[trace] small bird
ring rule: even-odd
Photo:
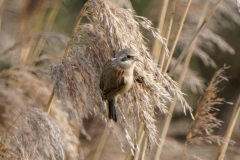
[[[135,64],[135,62],[140,60],[137,58],[137,54],[130,48],[126,48],[117,53],[116,57],[110,60],[104,65],[100,81],[100,88],[102,91],[102,96],[103,100],[107,100],[108,102],[109,114],[109,119],[113,119],[116,123],[117,122],[117,118],[115,104],[117,100],[117,96],[120,94],[123,94],[127,92],[131,87],[134,81],[134,77],[133,75]]]

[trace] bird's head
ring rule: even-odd
[[[118,52],[118,54],[116,56],[116,60],[119,66],[119,67],[124,68],[129,68],[133,66],[134,66],[135,62],[140,60],[138,58],[138,54],[136,54],[133,50],[129,48],[126,48]]]

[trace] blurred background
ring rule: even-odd
[[[66,47],[74,27],[76,19],[86,0],[59,1],[55,0],[0,0],[0,128],[1,132],[0,135],[2,138],[15,130],[18,131],[17,126],[10,130],[8,129],[17,124],[17,117],[23,110],[27,112],[28,108],[37,108],[43,110],[48,102],[52,87],[50,69],[49,65],[52,65],[60,63]],[[219,96],[225,99],[225,101],[236,103],[240,90],[240,15],[236,0],[223,0],[211,19],[210,19],[198,38],[189,70],[191,76],[201,83],[202,89],[207,85],[218,68],[226,65],[231,66],[226,72],[230,80],[222,83],[221,82]],[[86,130],[81,129],[81,125],[73,119],[69,119],[66,111],[59,100],[54,99],[52,108],[49,115],[64,133],[63,143],[66,144],[66,159],[94,159],[95,154],[105,128],[105,123],[99,115],[89,115],[89,117],[81,122]],[[182,149],[188,127],[191,122],[191,118],[182,113],[181,107],[177,107],[174,112],[173,117],[161,157],[169,160],[178,158]],[[202,0],[192,0],[176,49],[174,53],[173,57],[177,58],[181,52],[189,42],[196,30],[205,2]],[[137,15],[146,17],[153,22],[154,27],[158,27],[159,16],[163,2],[159,0],[131,0],[131,4],[128,0],[111,0],[112,3],[123,8],[134,9]],[[119,140],[110,133],[101,152],[100,159],[104,160],[115,159],[123,159],[128,151],[129,147],[124,137],[123,131],[119,127],[119,131],[122,135]],[[221,129],[216,130],[216,134],[224,135],[235,106],[226,103],[215,107],[221,109],[218,118],[225,122]],[[182,91],[187,94],[185,97],[192,108],[195,110],[199,100],[203,93],[199,90],[195,92],[189,87],[191,82],[187,81],[192,78],[186,77]],[[168,45],[170,49],[184,8],[188,0],[178,0],[176,4],[173,25]],[[236,143],[228,148],[227,159],[232,160],[240,159],[239,146],[240,141],[239,130],[239,120],[237,121],[232,138]],[[210,159],[217,146],[214,145],[207,148],[196,149],[198,154],[204,154],[206,159]],[[148,39],[147,44],[151,52],[154,44],[154,40],[150,33],[143,31],[144,36]],[[162,123],[164,116],[157,110],[156,123],[160,133]],[[154,146],[152,150],[147,153],[146,159],[152,159],[155,152],[156,146]],[[122,152],[118,141],[121,141],[125,146],[125,152]],[[181,74],[181,69],[172,77],[177,79]],[[217,1],[211,0],[209,4],[210,9]],[[30,129],[27,133],[31,137],[35,132]],[[88,22],[87,19],[83,19],[82,23]]]

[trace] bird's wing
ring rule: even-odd
[[[134,69],[134,82],[143,83],[144,80],[143,76],[142,76],[138,74],[137,73]]]
[[[124,86],[125,82],[123,74],[124,74],[124,71],[113,66],[113,64],[111,60],[104,66],[102,73],[102,75],[100,81],[100,88],[102,91],[102,97],[103,99],[107,99],[112,97]]]

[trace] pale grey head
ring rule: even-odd
[[[129,68],[133,66],[134,66],[135,62],[140,60],[137,58],[138,54],[136,54],[133,50],[129,48],[126,48],[118,52],[118,54],[116,56],[116,60],[119,66],[119,67],[124,68]]]

